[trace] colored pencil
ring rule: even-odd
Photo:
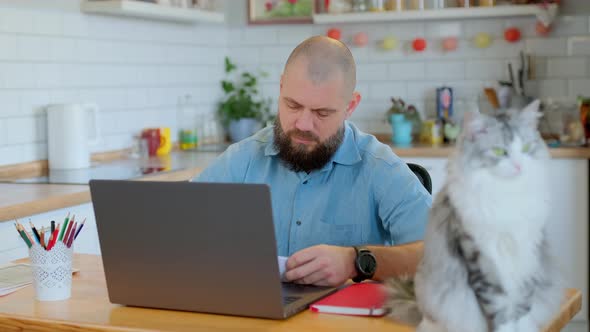
[[[35,227],[29,219],[29,223],[34,236],[38,243],[41,244],[41,241],[40,236],[38,232]]]
[[[40,234],[40,243],[43,248],[46,249],[45,240],[45,235],[44,237],[45,231],[42,227]]]
[[[78,228],[78,229],[74,237],[74,241],[76,239],[81,230],[84,225],[86,218],[82,221],[82,222]]]
[[[59,224],[58,224],[51,237],[51,240],[49,244],[48,245],[47,250],[51,250],[57,241],[59,234]]]
[[[53,219],[51,222],[51,234],[54,232],[55,228],[55,222]]]
[[[70,216],[69,212],[66,218],[65,217],[64,224],[62,226],[61,231],[60,231],[58,240],[61,241],[63,240],[63,235],[64,237],[65,233],[69,219],[69,214]]]
[[[73,217],[71,221],[70,221],[65,234],[63,237],[63,240],[61,238],[59,239],[63,241],[63,243],[67,245],[67,244],[72,227],[74,223],[73,220],[74,220]]]
[[[70,248],[73,243],[75,232],[77,227],[77,223],[74,223],[74,225],[72,229],[67,242],[66,243],[67,247]]]
[[[31,248],[32,246],[32,244],[30,240],[24,231],[17,226],[17,228],[19,232],[20,235],[25,242],[28,247]]]

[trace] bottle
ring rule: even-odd
[[[179,99],[177,109],[177,122],[179,135],[178,140],[179,146],[181,150],[192,150],[198,148],[198,141],[196,121],[195,122],[196,111],[190,95],[185,95]]]

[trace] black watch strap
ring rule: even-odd
[[[376,267],[376,260],[374,256],[371,251],[367,248],[363,246],[353,246],[356,252],[355,267],[357,274],[352,280],[355,282],[360,282],[364,280],[372,278],[374,274]],[[362,268],[367,265],[367,260],[372,264],[368,264],[373,267],[369,270]]]

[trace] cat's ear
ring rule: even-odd
[[[522,110],[515,113],[515,118],[519,124],[536,129],[538,125],[539,119],[544,115],[539,111],[540,105],[540,100],[537,99],[529,104]]]
[[[462,127],[464,138],[473,141],[477,137],[482,134],[486,134],[486,116],[478,112],[467,112],[464,114]]]

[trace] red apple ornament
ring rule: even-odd
[[[417,52],[421,52],[425,50],[427,46],[427,43],[425,39],[421,38],[417,38],[413,40],[412,45],[413,49]]]
[[[341,36],[341,30],[336,28],[332,28],[328,30],[327,35],[328,37],[336,40],[340,40]]]
[[[518,42],[521,38],[521,33],[519,29],[514,27],[512,27],[505,30],[504,35],[505,40],[511,43],[513,43]]]

